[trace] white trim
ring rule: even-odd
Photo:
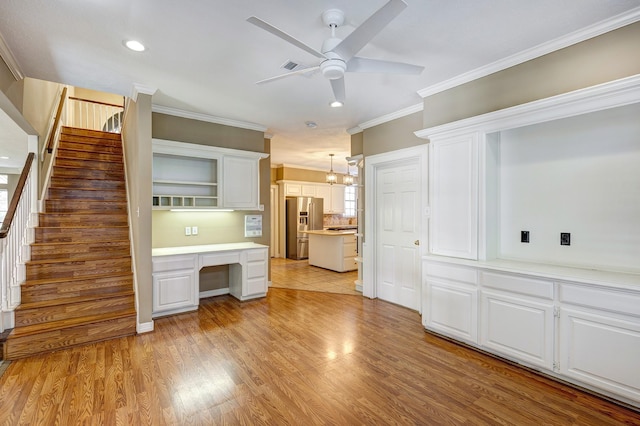
[[[227,287],[228,288],[223,288],[219,289],[204,291],[199,292],[199,299],[229,294],[230,292],[229,288]]]
[[[250,158],[258,160],[268,158],[270,154],[262,152],[241,150],[205,145],[152,138],[152,153],[158,153],[185,156],[199,157],[204,158],[217,158],[221,155],[231,155],[239,157]]]
[[[204,114],[158,105],[153,104],[152,107],[152,112],[175,116],[190,119],[218,124],[262,132],[266,132],[267,127],[254,123],[241,121]]]
[[[272,167],[278,168],[282,167],[287,168],[291,168],[303,170],[315,171],[324,172],[324,173],[328,172],[328,169],[324,168],[317,168],[304,166],[300,165],[290,164],[280,163],[282,164],[277,164],[273,165],[272,163]],[[318,183],[327,183],[323,181],[324,182],[315,182]],[[341,173],[337,172],[335,172],[339,174]]]
[[[346,130],[349,135],[353,135],[359,133],[360,133],[364,130],[361,127],[357,126],[350,128]]]
[[[358,125],[357,127],[362,130],[382,124],[397,119],[410,115],[414,113],[422,111],[424,107],[424,103],[422,102],[402,109],[365,122]]]
[[[433,95],[494,73],[542,56],[628,25],[640,20],[640,6],[621,14],[573,32],[569,34],[541,44],[473,70],[422,89],[417,92],[423,98]]]
[[[426,139],[442,138],[476,131],[488,133],[550,121],[640,102],[640,74],[543,99],[512,107],[425,129],[414,132],[416,136]]]
[[[419,193],[421,194],[420,207],[421,216],[420,221],[423,225],[419,231],[419,240],[424,242],[420,247],[421,256],[426,254],[427,228],[426,224],[428,219],[426,215],[428,208],[428,201],[426,195],[428,186],[428,145],[425,144],[389,152],[365,157],[365,206],[364,210],[365,218],[365,241],[363,245],[363,272],[362,293],[364,297],[377,298],[375,282],[376,260],[376,234],[375,230],[376,214],[376,197],[377,189],[376,174],[377,168],[396,163],[417,159],[420,171],[420,184]],[[420,313],[422,309],[422,304],[420,300],[417,306]],[[421,285],[417,288],[421,299]],[[418,277],[422,276],[419,270]],[[421,262],[417,262],[420,268]]]
[[[141,323],[137,323],[136,326],[136,332],[139,334],[143,333],[152,332],[154,329],[154,321],[152,320],[149,322]]]
[[[157,88],[149,86],[147,86],[137,83],[133,83],[131,93],[131,100],[132,98],[134,102],[137,102],[137,98],[139,94],[154,95],[157,90]]]
[[[271,140],[274,136],[274,134],[273,133],[265,132],[264,137],[266,139],[267,139]]]
[[[14,77],[18,81],[22,80],[25,76],[14,55],[1,34],[0,35],[0,56],[4,61]]]

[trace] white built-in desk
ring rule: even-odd
[[[199,303],[199,269],[210,266],[229,265],[229,293],[233,296],[242,301],[266,296],[268,285],[268,246],[249,242],[160,248],[152,249],[153,301],[153,317],[197,310]]]

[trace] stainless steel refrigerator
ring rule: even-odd
[[[299,260],[308,258],[309,249],[308,244],[308,235],[303,232],[308,230],[323,230],[323,199],[310,197],[286,197],[286,254],[287,258]]]

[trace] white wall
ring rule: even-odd
[[[500,136],[499,213],[499,257],[607,269],[640,270],[640,158],[640,104],[502,132]],[[560,246],[560,232],[571,232],[571,246]],[[530,244],[520,243],[520,230],[530,230]]]

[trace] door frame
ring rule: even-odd
[[[377,270],[376,259],[377,240],[375,231],[377,218],[377,173],[378,169],[405,163],[417,159],[420,172],[418,194],[419,192],[419,228],[418,232],[420,243],[419,253],[421,257],[427,254],[428,218],[428,143],[417,146],[365,157],[365,206],[364,210],[365,222],[365,229],[363,247],[363,296],[371,298],[377,298],[377,291],[375,270]],[[420,260],[416,277],[422,277]],[[422,286],[420,282],[418,287],[420,300],[422,295]],[[420,313],[422,310],[422,302],[418,303]]]

